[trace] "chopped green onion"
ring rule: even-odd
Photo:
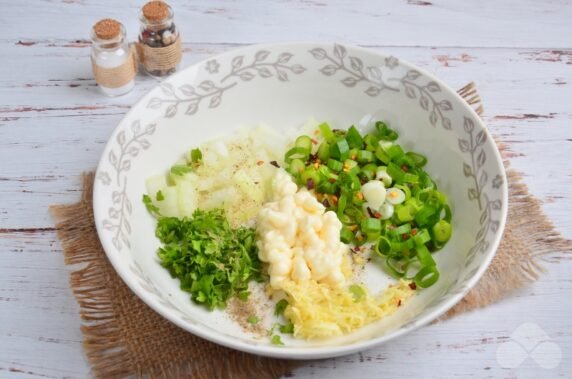
[[[319,147],[318,150],[317,155],[321,162],[327,162],[330,156],[330,145],[326,142],[322,142]]]
[[[387,126],[384,122],[379,121],[375,123],[375,127],[377,131],[377,136],[382,140],[393,141],[397,139],[399,135],[392,129]]]
[[[348,130],[346,135],[346,139],[348,143],[351,148],[356,148],[358,149],[362,147],[363,143],[363,139],[361,135],[357,129],[356,130],[355,126],[351,126]]]
[[[374,154],[370,151],[366,150],[359,150],[357,154],[357,159],[359,163],[368,163],[372,162],[374,158]]]
[[[292,148],[286,152],[285,157],[285,162],[288,163],[295,159],[299,159],[304,161],[307,160],[310,154],[310,150],[307,149],[302,147],[294,147]]]
[[[374,245],[374,249],[377,254],[381,256],[385,256],[391,252],[391,243],[388,238],[381,236],[378,241],[376,245]]]
[[[159,201],[163,201],[165,198],[163,192],[159,190],[156,194],[156,200]]]
[[[400,222],[408,222],[413,220],[416,212],[416,208],[409,204],[403,204],[396,207],[395,211]]]
[[[361,225],[361,229],[365,234],[377,233],[381,232],[381,220],[376,218],[367,218],[362,221]]]
[[[389,147],[390,148],[385,149],[385,151],[390,158],[391,159],[393,160],[404,155],[404,152],[400,145],[396,144],[394,144]]]
[[[351,243],[354,237],[354,235],[352,231],[347,228],[348,227],[343,226],[340,232],[340,238],[341,242],[348,244]]]
[[[421,229],[421,230],[417,232],[413,239],[416,245],[424,245],[430,241],[431,237],[427,229]]]
[[[439,273],[436,266],[427,266],[420,269],[414,278],[416,285],[422,288],[427,288],[436,283],[439,278]]]
[[[420,154],[413,152],[407,152],[406,155],[407,156],[412,159],[415,165],[416,166],[420,168],[425,166],[427,163],[427,158],[424,156]]]
[[[435,225],[434,224],[432,229],[435,240],[439,243],[443,243],[447,242],[450,238],[452,233],[452,228],[450,223],[444,220],[440,220]]]
[[[331,159],[331,157],[328,161],[327,166],[332,170],[336,172],[342,171],[343,167],[343,163],[337,160]]]
[[[381,146],[377,146],[375,153],[376,158],[378,159],[385,164],[389,164],[391,161],[391,159],[383,149]]]
[[[330,153],[331,157],[341,161],[346,160],[349,156],[349,152],[350,148],[346,139],[341,139],[332,144]]]
[[[308,150],[306,151],[311,151],[312,149],[312,141],[310,137],[305,135],[302,135],[297,138],[295,142],[295,147],[299,147]]]
[[[290,163],[288,167],[288,172],[292,175],[296,177],[297,177],[304,171],[305,165],[303,161],[299,159],[293,159]]]
[[[331,129],[327,123],[321,123],[323,124],[319,125],[319,129],[323,136],[326,141],[330,143],[334,141],[335,140],[335,136]]]

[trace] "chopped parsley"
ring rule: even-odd
[[[279,316],[283,314],[285,310],[288,305],[288,301],[285,299],[281,299],[281,300],[277,302],[275,306],[275,310],[274,314],[277,316]]]
[[[170,171],[173,175],[177,175],[181,176],[185,174],[193,171],[192,167],[185,165],[176,165],[172,166]]]
[[[358,302],[365,296],[365,292],[363,288],[361,286],[354,284],[349,287],[349,290],[352,294],[354,298],[354,302]]]
[[[255,229],[242,227],[235,229],[231,228],[221,209],[205,211],[197,209],[191,218],[159,217],[155,233],[163,245],[157,252],[162,266],[169,270],[172,276],[179,279],[181,289],[191,294],[192,300],[212,310],[216,308],[224,308],[228,299],[233,295],[245,300],[249,296],[248,285],[251,280],[260,282],[264,279],[255,238]],[[144,201],[149,210],[150,199]]]
[[[290,322],[284,325],[280,325],[279,329],[281,333],[288,334],[292,334],[294,331],[294,326],[292,322]]]
[[[202,153],[200,149],[198,148],[194,148],[196,149],[192,149],[190,153],[191,161],[194,164],[200,162],[202,159]]]
[[[159,190],[156,194],[156,200],[159,201],[163,201],[165,199],[163,194],[162,191]]]
[[[159,208],[153,204],[152,199],[147,195],[143,195],[143,196],[142,200],[147,210],[152,214],[156,216],[159,216]]]
[[[259,318],[256,316],[250,316],[247,318],[247,322],[253,325],[257,324],[259,322]]]
[[[281,346],[285,345],[284,344],[281,339],[281,336],[279,335],[273,335],[271,339],[271,343],[274,345]]]

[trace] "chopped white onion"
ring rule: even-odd
[[[361,191],[364,196],[365,200],[369,203],[371,208],[375,210],[379,210],[385,200],[386,196],[386,190],[383,183],[378,180],[372,180],[362,185]]]
[[[405,193],[401,190],[397,188],[391,188],[387,190],[386,201],[391,204],[394,205],[400,204],[405,201]]]

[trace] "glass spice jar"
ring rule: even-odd
[[[158,78],[170,75],[177,71],[178,66],[181,60],[182,51],[179,33],[173,21],[174,13],[172,9],[166,2],[155,0],[145,4],[141,10],[140,17],[141,27],[139,37],[139,58],[145,70],[150,76]]]
[[[95,78],[101,90],[105,95],[112,96],[119,96],[130,92],[134,86],[136,71],[136,62],[126,38],[126,34],[124,26],[118,21],[111,19],[103,19],[96,23],[92,28],[91,37],[92,44],[91,53],[92,66]]]

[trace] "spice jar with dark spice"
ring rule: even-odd
[[[181,60],[182,51],[179,33],[173,20],[174,16],[173,10],[166,2],[154,0],[145,4],[141,10],[140,16],[141,28],[139,36],[139,58],[145,70],[150,76],[157,77],[162,77],[173,74],[176,70]]]

